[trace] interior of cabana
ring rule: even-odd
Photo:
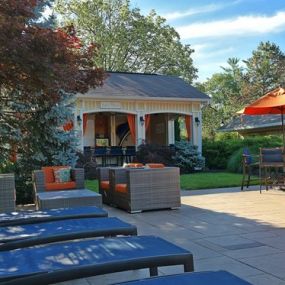
[[[144,126],[145,134],[145,140],[141,143],[154,144],[163,146],[167,146],[174,143],[175,139],[170,137],[175,135],[175,128],[177,125],[173,122],[179,118],[185,128],[184,133],[186,132],[187,139],[191,141],[192,135],[192,116],[188,115],[182,115],[165,113],[147,114],[144,116],[138,116],[134,114],[121,113],[117,112],[96,112],[96,113],[83,114],[83,144],[85,153],[93,153],[98,164],[107,165],[114,164],[121,165],[125,162],[130,162],[135,154],[136,146],[138,145],[137,138],[137,125]]]

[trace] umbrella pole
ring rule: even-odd
[[[284,117],[283,110],[283,106],[281,109],[281,115],[282,125],[283,141],[283,161],[284,159],[285,144],[285,140],[284,125],[284,120],[283,122]],[[285,167],[283,167],[283,185],[285,185],[285,178],[284,174],[285,172]]]
[[[284,120],[283,107],[281,110],[281,115],[282,127],[283,141],[283,148],[285,148],[285,137],[284,126],[284,122],[283,118]]]

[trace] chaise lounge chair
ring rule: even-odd
[[[115,284],[118,285],[171,285],[175,284],[184,285],[207,285],[205,284],[212,285],[252,285],[244,280],[243,280],[236,276],[226,271],[207,271],[203,272],[199,272],[187,273],[172,275],[163,276],[133,281],[126,282]]]
[[[124,222],[117,218],[86,218],[84,219],[75,219],[59,221],[54,221],[41,223],[4,227],[0,227],[0,251],[10,250],[20,248],[42,244],[76,239],[111,236],[126,235],[137,235],[137,228],[130,224]]]
[[[104,274],[123,271],[149,268],[151,276],[158,275],[158,266],[180,265],[184,265],[184,271],[192,271],[194,270],[192,253],[160,238],[152,236],[136,236],[134,237],[123,237],[67,242],[46,245],[38,247],[31,247],[1,252],[0,257],[0,284],[11,285],[43,285]]]
[[[88,218],[103,217],[107,217],[108,213],[102,209],[95,206],[83,206],[85,207],[66,208],[52,209],[48,210],[36,211],[30,210],[32,211],[24,211],[5,213],[0,213],[0,227],[3,226],[22,225],[26,224],[39,223],[49,221],[64,220],[78,218]]]

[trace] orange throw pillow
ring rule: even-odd
[[[128,193],[128,189],[127,184],[116,184],[115,189],[115,191],[122,193]]]
[[[53,171],[53,167],[42,167],[42,170],[44,173],[45,184],[49,183],[53,183],[55,180]]]
[[[109,190],[110,185],[109,181],[101,181],[100,183],[100,187],[104,190]]]
[[[150,163],[145,165],[147,166],[145,167],[152,168],[163,168],[166,166],[164,164],[156,163]]]
[[[129,164],[124,165],[124,167],[129,168],[140,168],[145,166],[141,163],[127,163]]]

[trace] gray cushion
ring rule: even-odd
[[[283,159],[283,155],[281,154],[265,154],[267,155],[262,155],[262,161],[265,162],[281,162],[285,161]]]

